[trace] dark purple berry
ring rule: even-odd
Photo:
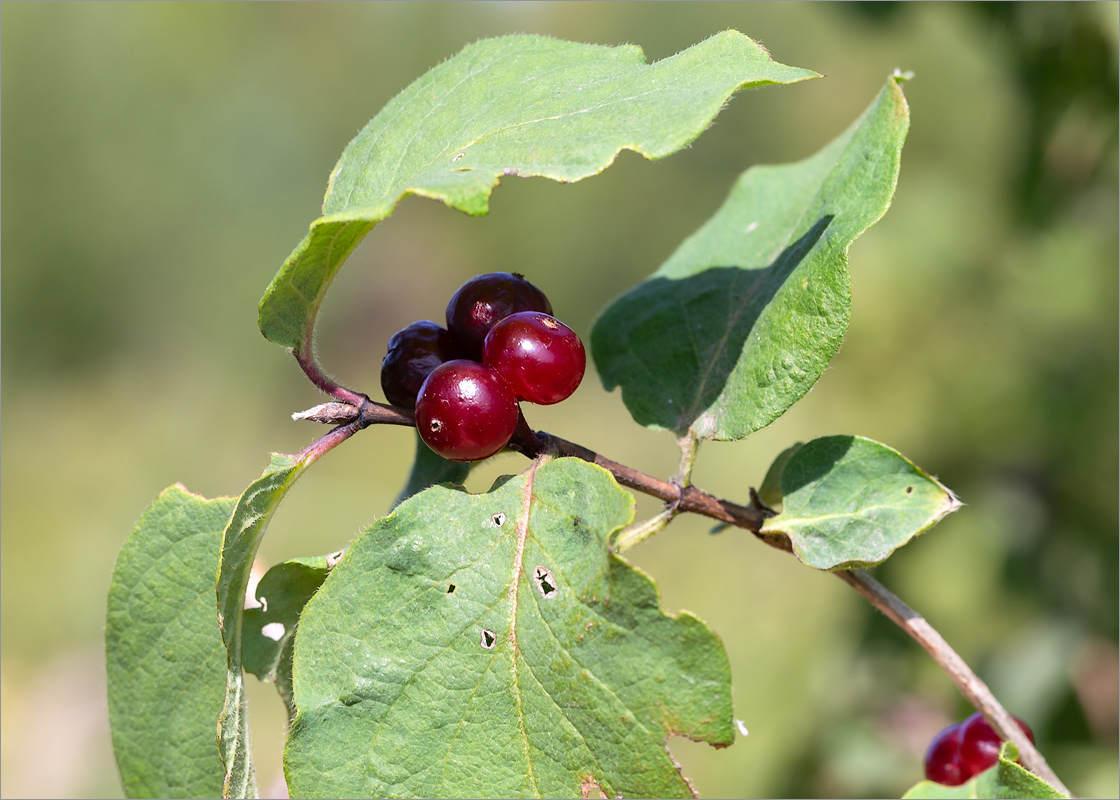
[[[447,330],[431,321],[420,321],[412,324],[394,334],[389,341],[388,352],[382,361],[381,384],[386,398],[391,404],[411,408],[415,406],[418,392],[424,381],[437,366],[455,357],[452,338]]]
[[[962,773],[967,773],[971,778],[997,764],[1001,740],[981,713],[976,712],[961,723],[961,736],[960,759]],[[1012,717],[1033,744],[1034,740],[1033,733],[1027,724],[1017,717]]]
[[[451,360],[435,368],[424,382],[416,402],[416,423],[420,438],[437,454],[451,461],[477,461],[495,454],[509,442],[517,425],[519,412],[515,397],[500,375],[493,369],[477,362],[466,360]]]
[[[535,311],[526,311],[509,315],[495,325],[485,339],[483,350],[483,362],[500,373],[516,397],[536,404],[549,405],[562,401],[571,395],[579,385],[585,372],[586,358],[584,347],[578,335],[566,325],[548,314]]]
[[[548,314],[552,314],[552,308],[544,293],[518,273],[495,272],[477,276],[468,281],[457,290],[449,302],[446,311],[447,328],[452,333],[462,358],[480,361],[485,336],[495,324],[509,315],[524,311],[538,311]]]

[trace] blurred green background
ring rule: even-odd
[[[491,215],[476,220],[411,197],[359,247],[327,297],[317,334],[321,362],[344,383],[379,396],[378,370],[389,334],[417,318],[440,318],[448,296],[468,276],[497,269],[523,271],[548,293],[558,314],[585,336],[599,310],[654,269],[721,204],[735,177],[749,165],[803,159],[843,130],[873,98],[895,66],[910,70],[911,129],[893,209],[852,247],[854,315],[844,347],[813,392],[771,427],[740,443],[703,446],[694,480],[711,492],[742,501],[785,445],[828,433],[860,433],[890,444],[945,481],[968,505],[876,570],[878,577],[932,621],[1013,712],[1032,724],[1044,753],[1075,794],[1118,797],[1118,393],[1117,4],[391,3],[347,4],[4,4],[0,10],[2,291],[0,385],[2,440],[2,709],[0,795],[74,797],[120,795],[106,724],[102,635],[105,596],[115,555],[145,505],[176,480],[207,496],[239,493],[265,467],[268,451],[296,451],[322,432],[287,415],[321,400],[288,355],[258,334],[255,309],[266,284],[316,216],[329,172],[346,143],[387,100],[424,71],[477,38],[521,31],[605,44],[636,43],[657,60],[729,27],[762,41],[778,61],[824,72],[826,79],[739,94],[692,148],[656,164],[626,152],[601,176],[572,185],[508,178],[493,194]],[[736,531],[712,536],[707,520],[682,519],[633,554],[660,583],[665,609],[689,608],[723,636],[733,666],[735,711],[751,734],[724,751],[676,739],[671,747],[703,796],[896,796],[921,777],[920,756],[933,733],[969,709],[923,653],[847,587]],[[261,552],[268,562],[337,550],[390,505],[404,481],[413,449],[410,431],[371,429],[331,454],[302,480],[279,513]],[[530,422],[656,475],[676,469],[673,437],[640,429],[592,376],[568,403],[531,410]],[[271,687],[251,687],[262,790],[281,792],[282,708]],[[471,477],[472,489],[525,463],[508,454]]]

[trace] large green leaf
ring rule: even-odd
[[[220,565],[217,584],[218,618],[227,657],[226,695],[218,726],[220,752],[225,766],[223,797],[257,796],[248,738],[248,725],[242,661],[244,603],[251,567],[268,523],[283,497],[310,462],[306,456],[273,454],[269,467],[240,497],[223,535]]]
[[[222,708],[225,690],[226,660],[215,605],[215,584],[223,531],[237,501],[231,498],[207,500],[176,484],[162,492],[140,519],[118,556],[109,590],[106,629],[108,700],[113,745],[125,794],[129,797],[221,797],[224,772],[217,745],[215,725]]]
[[[653,581],[607,549],[608,535],[633,519],[633,499],[603,469],[572,458],[535,464],[522,475],[500,480],[487,494],[471,495],[456,487],[436,486],[411,498],[360,536],[305,609],[296,635],[294,670],[296,714],[286,750],[286,771],[292,796],[562,797],[567,796],[688,796],[691,792],[664,745],[668,735],[680,735],[722,746],[733,742],[729,663],[719,639],[695,616],[663,614]]]
[[[682,434],[690,429],[703,438],[727,440],[739,439],[771,423],[811,388],[839,347],[851,314],[847,250],[852,241],[886,213],[897,181],[901,148],[908,128],[908,109],[897,78],[892,77],[875,101],[847,131],[812,158],[792,165],[751,168],[740,177],[726,202],[711,220],[689,239],[650,278],[613,303],[594,325],[591,336],[592,353],[605,388],[621,386],[624,401],[637,423]]]
[[[263,681],[274,683],[289,712],[289,718],[294,714],[291,681],[291,664],[294,632],[305,604],[319,588],[330,570],[342,555],[342,551],[328,556],[292,559],[275,565],[268,570],[257,585],[255,595],[258,606],[244,611],[242,640],[243,644],[242,663],[244,671],[255,675]]]
[[[893,449],[869,439],[852,436],[828,436],[804,444],[790,456],[780,475],[782,512],[764,522],[762,534],[783,534],[790,539],[795,555],[806,565],[825,570],[864,567],[884,561],[892,552],[961,506],[952,492]]]
[[[1058,800],[1067,796],[1015,762],[1017,750],[1009,741],[1002,746],[998,764],[962,784],[952,787],[928,781],[918,783],[903,795],[903,800],[932,800],[958,798],[1023,799]]]
[[[725,31],[672,57],[649,65],[638,46],[603,47],[525,35],[480,40],[425,74],[389,102],[347,147],[330,178],[321,216],[284,264],[261,300],[259,325],[268,340],[293,348],[305,346],[328,285],[354,246],[408,194],[427,196],[473,216],[486,214],[490,194],[503,175],[538,176],[569,183],[602,172],[623,148],[653,159],[668,156],[696,139],[735,91],[745,87],[801,81],[817,74],[775,63],[764,49],[739,32]]]

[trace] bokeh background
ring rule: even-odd
[[[655,164],[625,152],[605,174],[573,185],[509,178],[495,192],[489,217],[473,219],[412,197],[366,239],[333,285],[320,319],[317,347],[325,367],[345,383],[379,396],[378,369],[389,334],[415,319],[440,318],[448,296],[468,276],[497,269],[522,271],[548,292],[559,315],[585,336],[602,307],[653,270],[720,205],[737,174],[752,164],[801,160],[843,130],[872,99],[895,67],[910,69],[911,128],[893,209],[852,247],[853,320],[842,350],[813,392],[771,427],[740,443],[704,445],[694,479],[710,492],[741,500],[788,443],[831,433],[865,434],[896,447],[952,487],[968,505],[879,567],[876,575],[932,621],[1014,713],[1029,721],[1056,772],[1081,796],[1118,797],[1118,238],[1117,3],[1039,4],[472,3],[52,4],[5,2],[0,10],[2,105],[2,378],[1,793],[6,796],[119,796],[106,719],[102,634],[105,597],[115,556],[137,517],[162,488],[178,480],[206,496],[237,494],[265,467],[268,451],[296,451],[321,432],[288,416],[321,400],[288,355],[258,334],[255,309],[266,284],[316,216],[329,172],[346,143],[387,100],[425,70],[480,37],[523,31],[603,44],[636,43],[654,60],[730,27],[762,41],[777,60],[827,74],[818,81],[741,93],[692,148]],[[735,711],[751,734],[724,751],[678,740],[671,747],[703,796],[897,796],[921,777],[920,756],[933,733],[970,710],[928,658],[845,585],[735,531],[712,535],[708,520],[682,519],[633,554],[660,583],[665,608],[695,611],[722,635],[733,664]],[[279,512],[261,553],[268,562],[337,550],[390,505],[406,476],[413,445],[410,431],[370,429],[331,454],[302,480]],[[570,402],[531,411],[530,422],[654,474],[671,475],[677,454],[671,435],[640,429],[592,375]],[[251,697],[261,788],[278,793],[283,711],[271,688],[254,684]],[[510,454],[478,470],[472,489],[524,464]]]

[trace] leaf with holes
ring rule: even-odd
[[[207,500],[177,485],[163,491],[142,516],[118,556],[108,596],[106,632],[107,689],[112,740],[124,792],[129,797],[215,797],[221,795],[223,770],[215,737],[215,726],[225,695],[226,659],[218,624],[214,589],[223,531],[237,501],[231,498]]]
[[[791,455],[781,472],[782,512],[764,522],[762,534],[788,536],[796,556],[805,564],[823,570],[858,568],[875,564],[961,506],[952,492],[896,451],[869,439],[852,436],[829,436],[806,443]]]
[[[329,572],[342,556],[340,551],[328,556],[292,559],[275,565],[268,570],[258,583],[255,594],[258,607],[245,609],[243,620],[242,643],[242,663],[244,671],[255,675],[263,681],[274,683],[289,712],[289,717],[294,714],[291,685],[291,667],[293,635],[304,605],[319,588]]]
[[[591,336],[592,355],[606,389],[618,387],[633,418],[642,425],[718,440],[737,440],[771,423],[811,388],[839,348],[850,318],[850,291],[847,258],[848,245],[887,211],[894,190],[909,117],[899,78],[892,77],[875,101],[846,132],[810,159],[790,165],[751,168],[740,177],[722,208],[648,279],[614,302],[595,323]]]
[[[412,497],[361,535],[305,608],[296,635],[293,676],[297,711],[286,748],[285,769],[293,797],[453,796],[548,797],[591,795],[665,797],[689,796],[691,791],[665,746],[667,736],[680,735],[722,746],[733,742],[729,664],[719,639],[699,620],[685,611],[674,617],[662,612],[653,580],[608,550],[608,536],[633,519],[633,498],[602,469],[572,458],[535,463],[522,475],[501,479],[486,494],[472,495],[457,487],[437,486]]]
[[[648,65],[640,48],[631,45],[607,47],[526,35],[506,36],[476,42],[422,76],[389,102],[346,148],[330,177],[322,213],[273,280],[260,303],[259,325],[267,339],[290,348],[308,348],[314,319],[331,279],[362,238],[409,194],[425,196],[472,215],[487,214],[489,196],[503,175],[540,176],[567,183],[594,175],[605,169],[624,148],[654,160],[682,149],[701,134],[735,91],[745,87],[790,83],[818,76],[812,72],[775,63],[763,48],[739,32],[725,31],[672,57]]]
[[[1015,762],[1019,752],[1012,743],[1007,742],[1002,745],[998,764],[962,784],[951,787],[929,781],[921,781],[903,795],[903,800],[931,800],[955,798],[1012,798],[1048,800],[1058,800],[1067,796]]]

